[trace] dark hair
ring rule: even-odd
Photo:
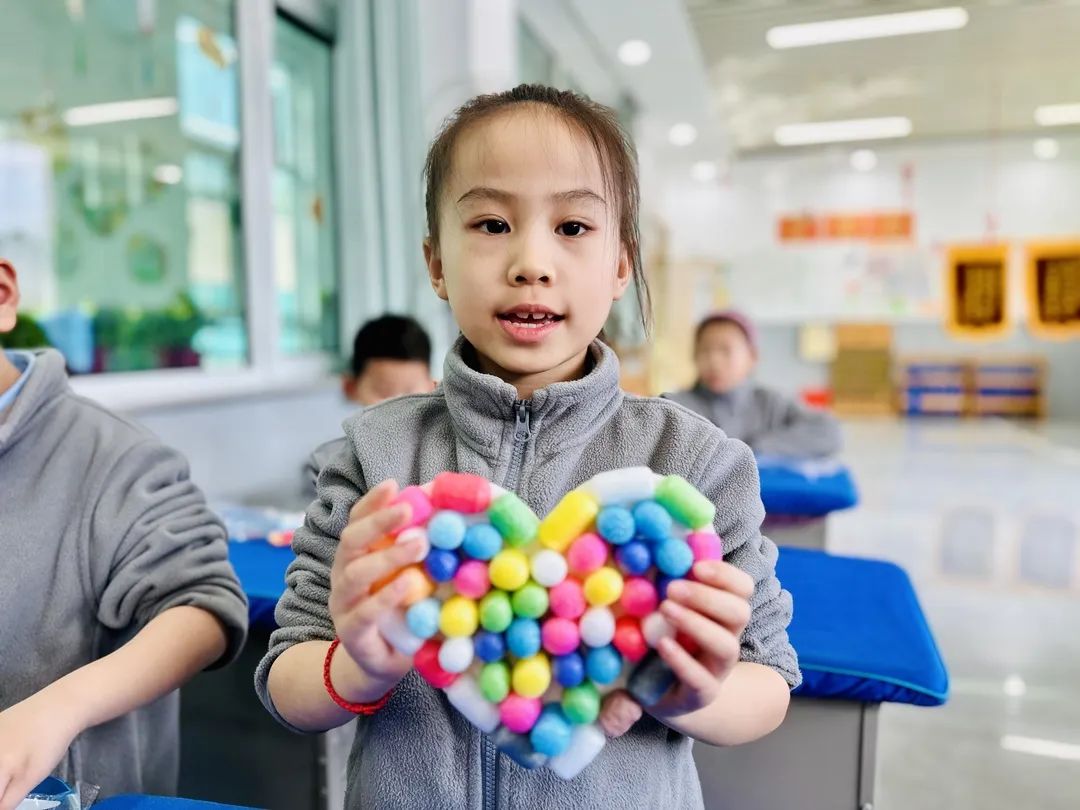
[[[642,324],[648,332],[651,322],[651,298],[642,263],[638,217],[640,201],[636,150],[629,136],[621,125],[614,110],[577,93],[536,84],[523,84],[505,92],[477,96],[459,108],[446,122],[430,147],[424,167],[426,216],[429,237],[437,247],[439,238],[439,205],[446,180],[450,172],[453,149],[462,133],[471,126],[518,105],[526,104],[542,106],[555,112],[578,130],[595,149],[608,195],[616,201],[620,242],[629,256]]]
[[[352,374],[357,378],[361,375],[370,361],[380,359],[419,361],[430,366],[431,344],[428,335],[418,322],[410,317],[394,315],[385,315],[366,322],[358,331],[355,337],[351,365]]]

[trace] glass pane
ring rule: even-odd
[[[51,342],[63,351],[73,372],[125,371],[180,366],[234,367],[246,363],[247,345],[239,238],[238,159],[239,132],[237,50],[232,34],[233,3],[222,0],[178,0],[168,3],[128,0],[51,0],[7,4],[0,39],[0,234],[0,255],[9,257],[19,270],[26,314],[40,320]]]
[[[331,45],[280,17],[275,29],[275,59],[271,74],[275,145],[274,196],[277,300],[280,317],[280,350],[290,354],[318,351],[336,352],[338,344],[338,277],[336,255],[336,212],[333,198]]]
[[[525,83],[553,84],[555,68],[553,55],[534,33],[526,23],[520,23],[518,40],[520,80]]]

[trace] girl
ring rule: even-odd
[[[443,387],[432,393],[397,399],[365,410],[344,424],[349,445],[323,471],[305,526],[293,540],[296,554],[276,616],[280,626],[255,676],[259,693],[269,712],[292,729],[327,730],[363,713],[350,762],[347,807],[702,807],[689,737],[724,746],[756,739],[780,724],[800,673],[786,634],[792,603],[774,576],[775,546],[758,533],[763,514],[751,451],[701,419],[670,402],[632,397],[619,390],[619,363],[610,349],[596,339],[614,302],[636,280],[644,317],[647,298],[638,246],[638,189],[635,153],[612,111],[575,94],[538,86],[521,86],[509,92],[475,98],[453,116],[431,147],[426,165],[428,238],[423,246],[433,290],[450,304],[462,334],[445,362]],[[593,764],[567,783],[545,769],[526,772],[500,753],[379,637],[375,618],[400,604],[402,590],[390,586],[370,595],[371,584],[424,556],[425,547],[406,543],[369,554],[368,545],[408,520],[408,507],[390,506],[399,485],[424,483],[446,469],[480,474],[517,493],[539,514],[545,514],[568,491],[601,471],[636,465],[685,476],[717,504],[716,529],[725,540],[726,562],[700,563],[694,569],[697,580],[670,587],[662,612],[701,648],[696,658],[672,639],[659,649],[680,682],[647,716],[624,692],[608,697],[601,722],[612,739]]]

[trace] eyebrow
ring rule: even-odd
[[[516,195],[510,192],[490,187],[473,187],[458,199],[458,205],[465,202],[489,200],[504,203],[512,202]],[[582,188],[553,193],[549,198],[557,202],[594,202],[606,207],[608,203],[600,195],[587,188]]]

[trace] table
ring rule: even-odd
[[[762,502],[767,512],[763,532],[778,545],[820,549],[825,548],[827,517],[832,513],[854,507],[858,502],[858,492],[849,469],[837,462],[830,460],[799,461],[787,459],[762,457],[758,459]]]
[[[234,805],[227,805],[211,802],[187,799],[139,795],[120,795],[93,804],[93,810],[250,810]]]

